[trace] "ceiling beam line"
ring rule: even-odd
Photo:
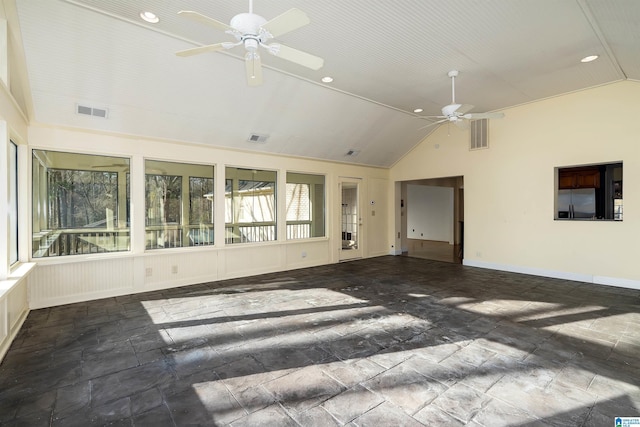
[[[626,74],[620,65],[614,53],[606,39],[587,3],[587,0],[577,0],[578,4],[582,10],[583,13],[601,44],[606,54],[618,73],[622,79],[627,80],[628,78]]]

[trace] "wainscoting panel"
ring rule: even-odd
[[[327,264],[330,263],[330,255],[329,240],[322,240],[320,241],[305,241],[294,243],[290,243],[286,245],[286,265],[287,269],[298,268],[302,268]]]
[[[7,298],[2,298],[0,301],[0,313],[3,313],[0,317],[0,359],[1,361],[12,340],[9,339],[8,314],[9,308],[8,310]]]
[[[27,296],[28,280],[23,280],[9,292],[7,298],[6,297],[7,302],[8,326],[10,333],[16,329],[17,325],[22,322],[28,310],[28,300]]]
[[[223,252],[221,252],[221,265],[220,278],[230,278],[241,277],[283,270],[285,269],[284,256],[285,250],[283,245],[268,245],[250,246],[238,244],[237,247],[229,247]]]
[[[131,257],[123,258],[91,260],[80,260],[76,262],[68,262],[52,264],[40,263],[36,269],[31,273],[29,283],[29,304],[31,308],[40,308],[125,294],[134,292],[133,266],[135,260]]]
[[[17,279],[13,280],[0,281],[0,360],[1,362],[5,354],[19,330],[29,312],[28,299],[28,277],[25,275]]]
[[[137,256],[106,257],[97,259],[80,258],[40,262],[30,276],[28,292],[28,305],[33,309],[136,293],[209,282],[230,278],[245,277],[265,273],[308,267],[330,263],[330,240],[321,239],[279,244],[228,245],[222,249],[217,248],[149,251]]]
[[[160,250],[144,256],[144,290],[158,289],[200,283],[218,280],[218,250],[192,251],[173,251],[170,253],[164,253]]]

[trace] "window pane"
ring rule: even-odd
[[[146,226],[174,224],[181,224],[181,203],[182,177],[176,176],[151,175],[146,174]]]
[[[48,169],[47,175],[49,198],[49,206],[48,229],[84,228],[107,228],[107,223],[117,220],[117,172],[101,172],[60,169]]]
[[[129,227],[126,219],[127,205],[129,197],[125,179],[129,171],[129,159],[125,158],[33,150],[33,257],[43,257],[123,251],[129,250]]]
[[[213,182],[214,170],[213,166],[146,160],[145,164],[146,200],[146,249],[172,248],[188,246],[213,245],[214,241],[213,229]]]
[[[287,172],[286,202],[287,222],[287,239],[298,239],[314,237],[321,237],[325,236],[325,206],[324,183],[325,177],[321,175],[315,175]]]
[[[9,255],[9,264],[15,264],[18,260],[18,202],[18,187],[18,170],[17,147],[12,141],[10,144],[9,169],[9,175],[8,179],[9,183],[9,200],[10,204],[9,209],[9,240],[10,244]]]
[[[286,183],[286,191],[287,221],[310,221],[311,217],[310,212],[311,207],[310,192],[310,184],[292,183]]]
[[[225,243],[263,242],[276,239],[276,171],[253,170],[227,167],[226,172],[225,207],[226,231]]]
[[[190,224],[195,225],[203,224],[204,223],[213,225],[213,178],[195,177],[189,177],[189,206]]]
[[[228,224],[233,222],[232,186],[232,179],[225,179],[225,223]]]

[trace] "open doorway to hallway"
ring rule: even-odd
[[[462,263],[464,252],[464,181],[462,176],[455,177],[437,178],[401,182],[401,223],[402,255],[433,260],[455,263]]]

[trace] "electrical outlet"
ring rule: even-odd
[[[148,267],[145,271],[146,277],[151,277],[153,273],[153,272],[152,268]]]
[[[171,269],[172,274],[177,274],[178,272],[178,267],[177,265],[173,265]]]
[[[302,258],[306,258],[307,257],[307,253],[306,251],[302,251],[301,256]]]

